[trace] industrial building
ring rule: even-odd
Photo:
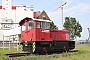
[[[12,0],[2,0],[2,5],[0,7],[0,41],[4,40],[3,39],[3,35],[7,34],[7,35],[11,33],[9,32],[8,32],[4,34],[4,30],[5,31],[16,28],[19,26],[18,24],[21,19],[26,17],[30,17],[33,18],[33,13],[34,11],[33,6],[29,7],[25,6],[27,5],[13,6],[12,4]],[[6,37],[5,40],[7,40]]]

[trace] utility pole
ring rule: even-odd
[[[65,19],[64,18],[63,7],[63,6],[67,4],[67,2],[66,2],[62,4],[62,1],[61,4],[59,7],[52,11],[53,12],[60,8],[61,8],[62,18],[62,29],[64,29],[64,27],[63,27],[65,20],[64,22]]]

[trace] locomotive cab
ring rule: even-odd
[[[29,32],[33,32],[34,30],[34,23],[33,19],[29,18],[24,18],[26,19],[21,20],[19,24],[21,27],[21,40],[19,41],[26,42],[30,40],[29,38],[29,34],[30,36],[31,38],[31,33],[30,35]]]
[[[21,20],[19,24],[21,27],[21,41],[24,42],[29,42],[33,41],[31,42],[36,41],[46,41],[51,38],[49,37],[50,35],[50,23],[51,21],[44,20],[34,19],[28,18],[24,18],[26,19]],[[47,38],[45,37],[47,34],[48,37]]]

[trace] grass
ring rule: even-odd
[[[4,55],[6,54],[19,52],[23,52],[19,49],[19,51],[16,50],[16,48],[10,48],[10,51],[8,48],[4,48],[4,51],[1,47],[0,50],[0,60],[6,60],[8,58]]]
[[[70,53],[63,53],[61,57],[57,58],[52,58],[52,60],[89,60],[90,58],[90,46],[76,46],[75,50],[76,49],[80,51],[76,52]]]
[[[80,51],[76,52],[74,52],[70,53],[72,52],[66,53],[62,53],[62,55],[53,54],[50,56],[38,56],[40,55],[34,56],[32,54],[32,57],[27,56],[29,57],[21,57],[16,60],[89,60],[90,58],[90,46],[76,46],[75,50],[76,49]],[[14,53],[18,51],[14,48],[11,48],[10,52],[7,48],[5,49],[6,50],[0,49],[0,60],[6,60],[7,59],[4,54],[9,53]],[[20,49],[19,52],[22,52]]]
[[[72,52],[67,53],[63,53],[62,56],[62,57],[66,57],[74,55],[78,55],[88,53],[90,53],[86,50],[80,50],[77,52],[70,53]]]

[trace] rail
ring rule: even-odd
[[[14,53],[10,54],[4,54],[8,57],[16,57],[25,56],[29,56],[31,54],[29,53]]]

